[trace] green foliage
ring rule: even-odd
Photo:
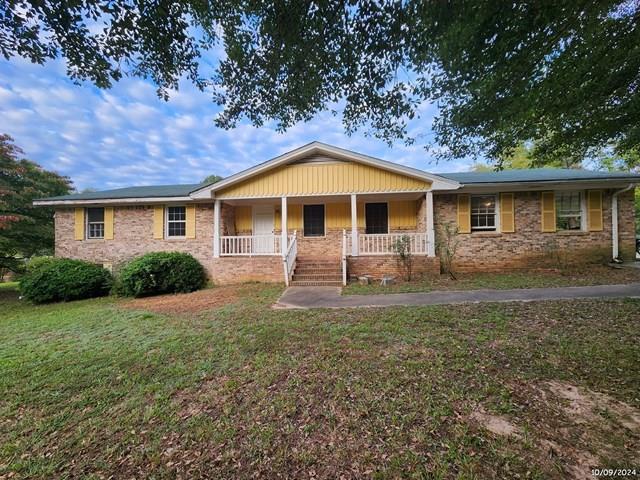
[[[55,173],[44,170],[34,162],[19,158],[23,153],[10,136],[0,134],[0,270],[6,269],[16,272],[21,271],[24,265],[24,259],[36,255],[46,254],[52,252],[54,241],[53,212],[50,208],[32,206],[33,199],[66,194],[70,192],[70,180]]]
[[[218,175],[212,174],[203,179],[204,180],[200,183],[207,184],[211,184],[216,183],[222,180],[224,178],[223,177]]]
[[[609,171],[622,171],[640,173],[640,148],[635,149],[621,154],[617,153],[618,148],[614,147],[613,148],[603,149],[598,156],[597,161],[597,165],[599,169]],[[640,236],[640,189],[636,188],[634,192],[635,216],[636,221],[635,224],[636,234]]]
[[[459,229],[455,223],[451,222],[446,222],[440,227],[440,231],[437,237],[436,249],[440,258],[441,268],[441,272],[450,276],[455,279],[453,268],[453,262],[456,255],[459,243],[460,242],[458,237]]]
[[[170,293],[184,293],[198,290],[204,286],[206,279],[203,267],[194,257],[187,253],[175,252],[152,252],[132,260],[120,270],[117,283],[117,292],[122,295],[138,297]]]
[[[112,286],[112,278],[110,273],[99,265],[79,260],[56,258],[54,259],[40,260],[36,262],[36,266],[30,266],[20,282],[20,291],[23,296],[34,303],[45,303],[83,299],[108,295]]]
[[[36,256],[38,257],[33,257],[29,259],[26,265],[26,272],[32,272],[42,267],[56,262],[57,261],[56,257],[50,256]]]
[[[184,75],[200,89],[211,88],[215,101],[224,107],[216,125],[229,129],[246,117],[256,127],[272,121],[280,131],[343,103],[343,122],[348,133],[363,128],[390,143],[400,139],[410,143],[427,133],[411,125],[431,102],[440,108],[433,125],[435,143],[446,146],[435,154],[450,157],[484,156],[499,162],[525,141],[536,141],[535,156],[539,163],[563,161],[573,163],[616,140],[620,154],[640,146],[638,123],[640,55],[640,4],[627,0],[602,0],[595,2],[383,2],[330,0],[322,2],[159,1],[138,3],[127,0],[88,0],[81,2],[6,2],[0,19],[0,52],[6,58],[21,56],[39,64],[64,54],[70,78],[90,81],[104,89],[127,74],[152,79],[164,99]],[[211,64],[200,57],[218,45],[226,50],[212,71],[200,71]]]
[[[411,251],[411,238],[407,235],[403,235],[392,244],[392,249],[397,258],[397,261],[404,274],[405,281],[412,281],[413,263],[413,255]]]

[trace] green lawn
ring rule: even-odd
[[[344,295],[366,294],[424,292],[439,290],[510,289],[578,286],[640,282],[640,269],[625,268],[615,269],[608,266],[594,265],[585,268],[555,271],[521,271],[498,273],[458,273],[455,280],[448,275],[430,276],[410,282],[405,282],[400,279],[393,285],[383,287],[376,281],[369,285],[361,285],[357,283],[350,284],[342,290]]]
[[[124,301],[110,298],[44,306],[23,305],[9,289],[0,294],[0,478],[254,478],[365,478],[566,478],[571,468],[584,468],[588,459],[600,466],[640,466],[640,431],[619,412],[640,408],[638,389],[640,382],[640,300],[610,300],[373,309],[293,311],[270,309],[282,287],[254,284],[242,288],[235,303],[195,314],[167,315],[127,309]],[[612,396],[582,416],[570,412],[568,401],[553,394],[549,380],[577,386],[583,392],[598,391]],[[517,438],[492,433],[472,413],[498,415],[518,429]]]

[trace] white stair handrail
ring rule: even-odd
[[[343,229],[342,248],[342,283],[345,287],[347,283],[347,234],[345,229]]]
[[[288,288],[296,264],[297,252],[297,230],[294,230],[293,234],[289,237],[289,246],[286,253],[283,256],[283,263],[285,282],[285,284]]]

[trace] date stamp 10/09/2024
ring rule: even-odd
[[[631,468],[592,468],[591,473],[593,477],[636,477],[640,471],[638,468],[633,467]]]

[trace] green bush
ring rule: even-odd
[[[99,265],[77,260],[58,258],[52,258],[35,265],[30,265],[20,282],[20,291],[23,297],[35,303],[44,303],[60,301],[67,301],[108,295],[112,286],[112,277],[110,273]]]
[[[117,292],[122,295],[138,297],[170,293],[183,293],[195,291],[203,287],[206,280],[205,272],[201,264],[190,254],[177,252],[155,252],[146,254],[131,261],[120,270],[117,286]]]
[[[31,272],[40,268],[45,265],[48,265],[55,262],[57,259],[52,256],[36,256],[29,259],[26,264],[26,271]]]

